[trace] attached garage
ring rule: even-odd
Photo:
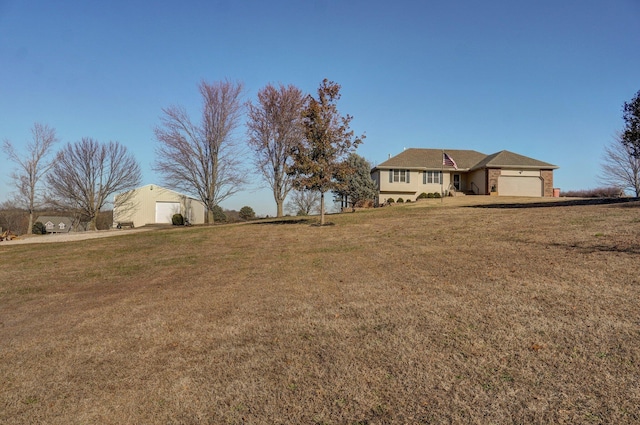
[[[155,223],[162,224],[172,224],[172,218],[174,214],[179,214],[181,210],[180,203],[178,202],[156,202],[155,217]]]
[[[536,197],[543,197],[543,180],[538,176],[507,176],[501,175],[498,180],[498,191],[500,196],[513,196]]]

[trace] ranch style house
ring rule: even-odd
[[[490,155],[471,150],[409,148],[374,167],[370,173],[377,186],[377,204],[385,204],[387,200],[401,198],[413,201],[422,193],[440,193],[444,196],[448,195],[465,194],[507,196],[544,197],[558,196],[558,192],[553,189],[553,172],[559,166],[504,150]]]

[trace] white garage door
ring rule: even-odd
[[[538,197],[542,197],[542,180],[538,177],[526,176],[499,176],[498,190],[499,196],[517,196]]]
[[[172,215],[180,213],[180,202],[156,202],[156,214],[155,223],[172,223]]]

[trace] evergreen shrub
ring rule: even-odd
[[[174,214],[172,217],[172,224],[177,226],[181,226],[184,225],[184,218],[182,214]]]

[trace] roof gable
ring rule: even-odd
[[[473,167],[473,169],[488,168],[507,168],[511,167],[518,168],[534,168],[538,169],[542,168],[549,169],[554,169],[559,168],[552,164],[541,161],[505,150],[504,150],[488,156]]]

